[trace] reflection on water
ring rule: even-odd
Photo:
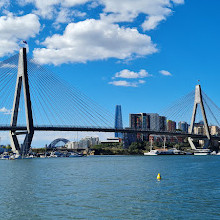
[[[188,219],[220,219],[220,157],[216,156],[159,156],[155,157],[133,156],[92,156],[80,158],[59,158],[26,160],[6,161],[0,161],[0,213],[1,219]],[[162,181],[157,181],[156,177],[159,172],[162,176]]]

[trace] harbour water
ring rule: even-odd
[[[136,156],[88,156],[90,157],[72,158],[60,158],[40,159],[18,160],[11,161],[5,160],[0,161],[0,213],[1,219],[104,219],[220,219],[220,156],[158,156],[154,157]],[[162,181],[156,181],[157,173],[161,173]]]

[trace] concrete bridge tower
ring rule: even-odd
[[[31,100],[30,96],[29,85],[27,70],[27,61],[26,48],[21,48],[19,52],[19,57],[18,68],[16,85],[15,90],[13,106],[11,119],[11,123],[10,126],[15,127],[14,131],[13,128],[10,132],[11,145],[13,152],[14,152],[21,155],[26,155],[29,151],[34,133],[33,119],[32,114]],[[26,118],[27,130],[18,132],[16,130],[19,108],[20,98],[22,86],[23,86],[24,97],[25,103],[25,110]],[[17,135],[25,135],[24,142],[20,145],[18,140]]]
[[[211,143],[211,137],[209,128],[208,123],[204,106],[203,101],[202,93],[201,91],[201,87],[200,85],[196,85],[195,92],[195,97],[193,110],[191,122],[190,129],[189,133],[192,134],[194,130],[194,126],[195,122],[196,114],[198,106],[200,106],[204,123],[205,132],[207,137],[206,141],[205,139],[205,144],[203,148],[209,148]],[[192,138],[190,137],[188,137],[189,145],[190,143],[191,148],[195,150],[196,148]]]

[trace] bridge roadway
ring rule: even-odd
[[[148,135],[165,135],[176,136],[189,137],[197,139],[207,139],[207,136],[203,135],[192,134],[186,133],[177,132],[159,131],[148,130],[128,129],[122,129],[108,128],[88,127],[82,127],[64,126],[34,126],[34,130],[37,131],[74,131],[97,132],[110,132],[129,133],[144,133]],[[16,133],[20,133],[20,134],[24,133],[25,135],[25,132],[21,132],[27,130],[27,127],[25,126],[0,126],[0,131],[16,131]],[[212,140],[219,140],[220,142],[220,137],[218,136],[212,136]]]

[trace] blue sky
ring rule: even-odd
[[[220,68],[219,64],[220,34],[219,28],[220,18],[219,13],[220,1],[176,0],[139,0],[135,1],[125,0],[46,0],[24,0],[16,1],[0,0],[0,44],[5,46],[0,48],[0,59],[3,60],[17,52],[21,41],[26,39],[29,49],[29,55],[33,57],[57,73],[64,79],[113,113],[116,104],[122,104],[124,124],[128,126],[128,114],[142,112],[159,112],[175,100],[192,91],[199,79],[204,90],[213,100],[216,104],[220,106],[220,98],[218,94]]]

